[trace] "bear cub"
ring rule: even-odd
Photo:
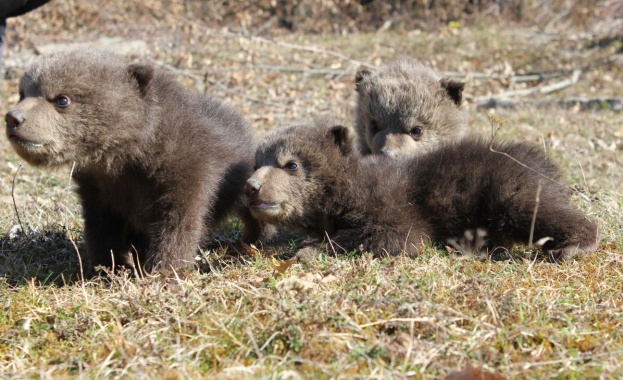
[[[486,240],[481,248],[490,250],[518,243],[529,243],[536,208],[536,216],[532,238],[556,261],[595,251],[597,247],[597,226],[571,204],[568,189],[560,183],[555,165],[539,149],[523,144],[494,144],[494,149],[512,156],[527,166],[521,165],[504,155],[490,150],[486,142],[476,139],[465,139],[441,144],[432,152],[402,160],[375,155],[363,157],[358,153],[349,129],[322,121],[312,125],[294,126],[271,134],[260,144],[256,157],[256,170],[246,183],[247,203],[253,216],[265,222],[320,238],[328,237],[334,249],[371,251],[376,255],[417,254],[427,240],[444,243],[463,239],[465,231],[487,231]],[[547,179],[538,173],[545,173],[553,178]],[[537,191],[540,201],[537,208]]]
[[[55,53],[41,58],[27,69],[20,82],[18,103],[6,116],[6,135],[12,146],[23,159],[36,166],[53,167],[74,165],[73,175],[83,210],[86,250],[92,266],[133,266],[137,261],[146,272],[179,268],[194,263],[194,255],[202,237],[233,212],[239,212],[245,226],[245,240],[253,241],[260,235],[260,226],[242,206],[243,184],[253,170],[253,156],[256,145],[252,132],[238,112],[212,97],[192,93],[184,89],[172,78],[147,63],[127,63],[119,56],[92,49],[82,49]]]
[[[407,58],[403,58],[374,70],[360,69],[356,75],[356,88],[358,95],[356,110],[355,129],[358,135],[359,147],[363,154],[380,154],[392,157],[406,157],[423,154],[434,149],[441,143],[462,138],[466,131],[467,117],[460,107],[464,83],[441,77],[433,70]]]

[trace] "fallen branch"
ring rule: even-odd
[[[174,73],[183,76],[194,79],[195,80],[201,82],[205,79],[202,75],[196,74],[188,70],[181,69],[174,66],[166,63],[162,61],[147,57],[146,60],[154,64]]]
[[[582,70],[575,69],[571,77],[549,85],[542,85],[524,89],[507,91],[491,96],[476,97],[476,103],[480,105],[484,102],[489,102],[492,100],[506,99],[510,97],[525,96],[536,94],[546,94],[557,91],[570,86],[578,82]]]
[[[619,58],[615,55],[612,55],[594,60],[584,65],[569,69],[552,70],[541,72],[534,72],[523,74],[510,75],[500,74],[468,73],[456,72],[441,72],[442,76],[465,79],[497,80],[499,81],[506,80],[512,83],[539,82],[546,80],[558,78],[573,74],[578,70],[582,72],[614,62]]]
[[[249,66],[213,68],[209,69],[211,73],[235,72],[240,71],[257,71],[284,72],[289,72],[302,73],[309,76],[317,75],[322,76],[329,76],[338,77],[354,75],[353,71],[346,70],[326,69],[291,67],[274,65],[252,65],[254,66]]]
[[[165,12],[175,17],[176,17],[185,23],[204,30],[209,35],[217,35],[233,39],[245,39],[255,43],[268,44],[283,47],[288,49],[304,51],[332,56],[341,60],[349,62],[354,67],[364,66],[373,68],[374,66],[366,62],[353,59],[341,53],[331,50],[317,48],[312,46],[308,46],[278,41],[254,35],[244,34],[231,32],[223,29],[213,29],[187,18],[177,16],[170,12]]]
[[[254,41],[266,44],[270,44],[279,46],[295,50],[300,50],[310,52],[323,54],[335,57],[342,60],[346,61],[352,64],[356,67],[362,66],[371,67],[375,67],[367,62],[351,59],[343,54],[331,50],[321,49],[311,46],[307,46],[288,43],[280,41],[274,41],[266,38],[255,36],[249,38]],[[239,37],[238,35],[235,36]]]
[[[514,83],[535,82],[540,82],[549,79],[561,77],[565,75],[567,70],[563,71],[556,71],[540,73],[520,74],[510,76],[502,74],[469,73],[455,72],[441,72],[440,74],[445,77],[458,78],[466,80],[468,79],[491,80],[499,81],[503,80],[507,80]]]
[[[256,98],[245,94],[244,91],[240,91],[233,89],[228,88],[220,83],[208,80],[206,82],[217,87],[223,91],[232,94],[237,95],[247,100],[252,102],[264,104],[269,106],[288,110],[291,109],[291,105],[285,104],[277,103],[263,99]]]
[[[623,98],[587,98],[571,97],[569,98],[533,100],[525,100],[527,99],[518,100],[491,98],[488,101],[479,103],[475,106],[479,109],[514,109],[520,106],[549,107],[554,106],[567,109],[576,107],[583,111],[589,110],[591,111],[606,110],[623,111]]]

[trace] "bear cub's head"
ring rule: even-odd
[[[357,72],[355,82],[358,95],[356,115],[356,124],[360,147],[363,154],[380,154],[392,157],[410,157],[420,155],[435,149],[441,143],[462,138],[466,128],[466,116],[460,107],[464,83],[439,76],[435,71],[407,58],[404,58],[376,69],[363,68]]]
[[[341,180],[349,162],[356,160],[357,155],[350,132],[346,127],[335,125],[323,119],[314,125],[298,125],[278,131],[268,136],[257,150],[255,171],[245,184],[247,203],[252,215],[257,219],[278,226],[291,226],[304,225],[307,218],[315,216],[328,196],[326,192],[335,183]]]
[[[145,119],[149,108],[150,84],[155,71],[150,64],[128,64],[118,56],[93,49],[69,50],[44,56],[28,68],[20,81],[19,90],[20,101],[6,115],[6,136],[17,153],[29,163],[39,166],[57,166],[74,162],[79,167],[95,167],[108,164],[116,157],[131,151],[152,135]]]

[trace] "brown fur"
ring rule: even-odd
[[[118,56],[94,50],[78,50],[56,53],[42,58],[27,70],[20,82],[20,101],[7,115],[7,137],[18,154],[32,165],[50,167],[75,164],[74,176],[83,208],[87,251],[93,266],[132,265],[131,253],[138,253],[138,259],[147,271],[176,268],[192,263],[200,239],[231,212],[240,209],[243,184],[252,171],[255,142],[249,127],[236,111],[212,98],[187,92],[168,76],[145,63],[128,64]],[[253,241],[259,234],[257,221],[253,221],[247,210],[242,214],[246,227],[246,238]],[[63,96],[69,100],[65,106]]]
[[[466,116],[460,107],[464,83],[441,77],[431,69],[407,58],[403,58],[374,70],[362,69],[356,73],[356,86],[358,97],[356,112],[356,129],[359,139],[360,150],[365,154],[384,154],[392,157],[415,156],[432,150],[441,143],[462,138],[466,128]]]
[[[321,122],[314,125],[295,126],[270,135],[260,146],[256,155],[256,170],[245,186],[252,215],[260,220],[322,238],[327,236],[337,245],[348,251],[361,247],[377,255],[405,253],[416,255],[425,241],[442,242],[463,237],[465,231],[483,229],[488,232],[486,247],[491,248],[517,243],[528,243],[532,220],[536,204],[537,189],[541,186],[540,197],[534,232],[534,241],[551,237],[542,247],[556,260],[566,259],[581,253],[593,252],[597,245],[597,226],[570,204],[568,189],[554,181],[559,181],[557,168],[540,150],[524,144],[497,144],[495,148],[512,156],[529,166],[531,170],[498,153],[491,152],[487,143],[476,139],[468,139],[442,144],[433,152],[401,161],[381,156],[361,157],[353,147],[351,136],[346,128]],[[544,173],[553,180],[545,179],[536,172]]]

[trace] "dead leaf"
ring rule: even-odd
[[[290,259],[284,261],[280,261],[273,258],[273,265],[274,273],[275,277],[277,275],[284,274],[284,272],[294,264],[298,262],[298,260],[296,256],[295,256]]]
[[[298,277],[289,277],[277,282],[276,287],[281,290],[300,289],[310,289],[316,287],[320,281],[321,277],[319,274],[307,273]]]
[[[240,242],[240,244],[242,248],[242,253],[244,253],[251,256],[254,256],[258,254],[261,254],[261,252],[255,245],[251,244],[250,245],[243,242]]]
[[[252,285],[256,287],[258,287],[265,283],[269,280],[269,277],[268,276],[260,277],[262,276],[258,276],[250,279],[249,282]]]
[[[454,371],[447,375],[445,379],[448,380],[506,380],[506,378],[498,374],[493,374],[482,370],[472,366],[469,364],[461,371]]]
[[[332,274],[330,274],[322,278],[321,282],[324,284],[327,284],[335,281],[338,280],[338,277],[337,277]]]

